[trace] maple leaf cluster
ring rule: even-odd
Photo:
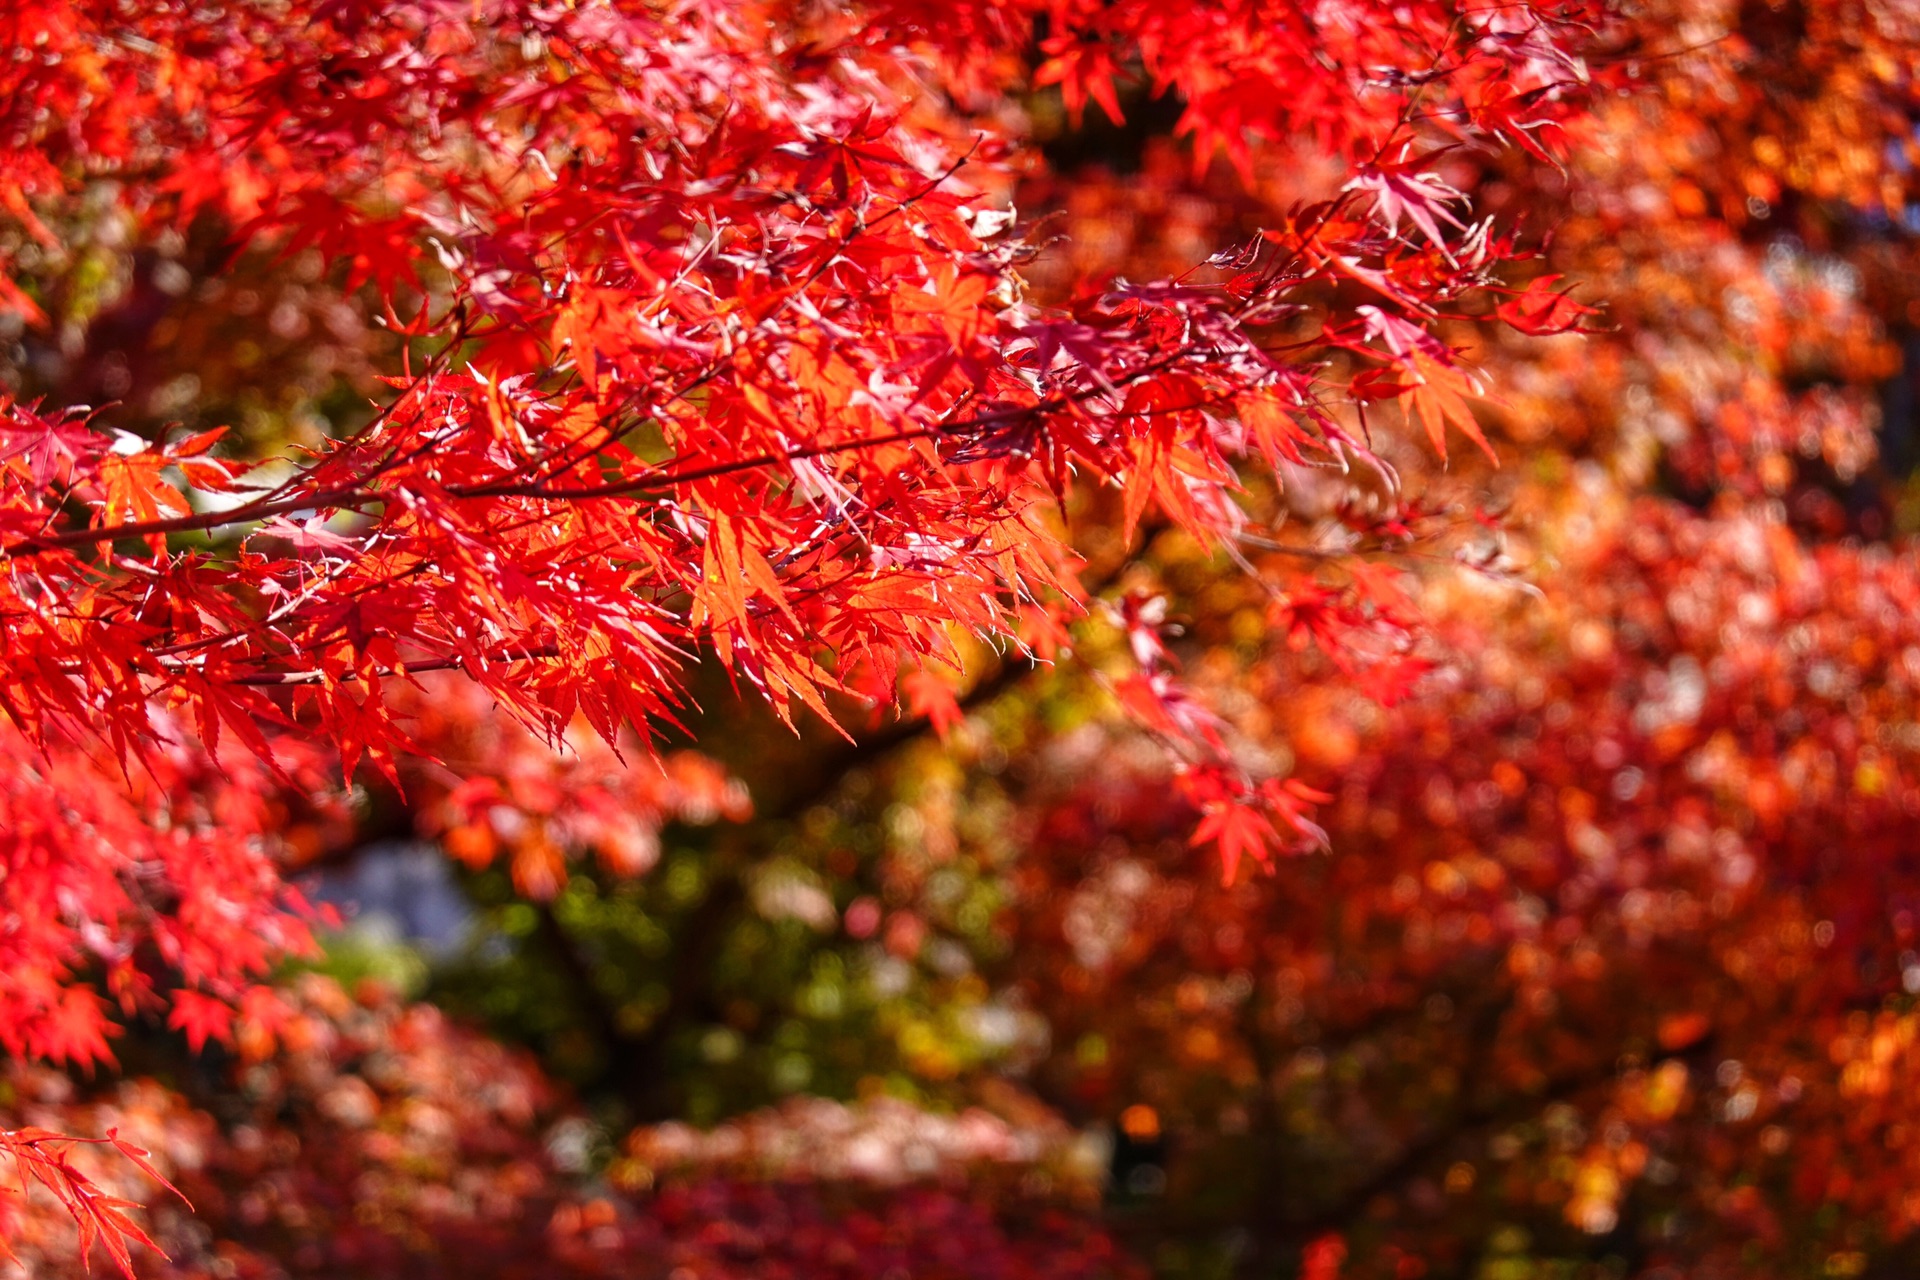
[[[1229,550],[1251,532],[1241,491],[1306,468],[1370,469],[1393,492],[1366,407],[1394,403],[1443,456],[1450,429],[1486,445],[1466,398],[1485,387],[1436,331],[1446,316],[1490,313],[1534,329],[1554,305],[1499,308],[1519,246],[1430,168],[1443,147],[1513,145],[1544,160],[1546,139],[1583,109],[1598,5],[1125,6],[876,6],[835,14],[764,3],[551,6],[514,0],[127,8],[112,0],[32,0],[0,16],[10,60],[0,74],[0,298],[10,335],[48,356],[12,372],[0,417],[0,705],[6,713],[4,864],[7,1049],[82,1064],[107,1060],[108,1015],[162,1018],[195,1048],[273,1036],[286,1009],[258,979],[308,943],[306,906],[281,871],[335,844],[361,774],[430,792],[421,825],[474,868],[507,851],[515,887],[539,901],[561,890],[571,848],[629,874],[650,865],[661,821],[747,812],[717,771],[683,757],[637,783],[612,778],[622,752],[658,769],[654,740],[687,714],[686,667],[711,660],[785,718],[897,702],[951,730],[959,706],[944,683],[981,643],[1046,658],[1087,598],[1065,513],[1079,492],[1114,488],[1123,546],[1149,518]],[[1215,242],[1163,282],[1095,281],[1043,302],[1021,276],[1037,251],[1002,204],[1028,154],[1022,125],[992,119],[991,100],[1056,87],[1070,116],[1091,100],[1119,117],[1117,82],[1180,99],[1196,167],[1220,153],[1246,177],[1254,143],[1309,134],[1345,173],[1242,247]],[[123,349],[80,377],[90,340],[146,332],[143,371],[165,373],[159,333],[205,332],[193,309],[249,297],[267,258],[312,282],[304,302],[282,287],[266,328],[291,343],[321,311],[341,350],[302,367],[381,373],[374,402],[329,416],[310,407],[292,438],[148,420],[197,394],[185,368],[136,408],[76,399],[88,384],[114,396],[137,381]],[[1310,790],[1247,771],[1167,664],[1151,656],[1120,698],[1172,747],[1229,869],[1311,837]],[[606,745],[559,767],[494,740],[466,776],[410,763],[466,731],[437,724],[433,673],[455,674],[549,747],[592,732]],[[1285,616],[1336,650],[1343,640],[1294,599]],[[123,281],[117,303],[88,279]]]
[[[13,8],[0,153],[11,213],[43,262],[62,253],[61,229],[90,201],[137,243],[215,226],[233,261],[255,246],[318,259],[407,342],[371,417],[277,459],[202,433],[117,430],[114,411],[42,398],[9,402],[0,425],[0,602],[7,638],[0,698],[29,751],[9,755],[24,782],[32,752],[93,774],[162,769],[168,752],[249,753],[286,774],[296,741],[328,743],[349,780],[364,760],[394,780],[415,736],[393,692],[428,671],[457,671],[534,733],[558,741],[578,719],[613,744],[626,727],[644,744],[679,711],[681,665],[710,654],[780,712],[927,693],[923,673],[958,664],[962,636],[1028,646],[1077,607],[1076,559],[1052,512],[1070,485],[1117,484],[1128,534],[1150,509],[1209,542],[1239,536],[1242,465],[1372,465],[1373,447],[1349,400],[1402,397],[1438,445],[1448,424],[1479,438],[1462,396],[1479,385],[1428,328],[1440,310],[1493,288],[1514,248],[1419,167],[1431,135],[1528,144],[1578,103],[1580,16],[1566,9],[1426,7],[1380,24],[1360,5],[1329,28],[1305,12],[1195,9],[1185,31],[1142,7],[1101,12],[1049,38],[1098,45],[1184,99],[1198,154],[1309,125],[1360,165],[1355,184],[1182,281],[1092,287],[1058,307],[1028,300],[1018,271],[1029,252],[989,199],[1020,138],[980,135],[909,100],[906,73],[969,76],[1016,45],[1020,14],[991,5],[962,23],[1003,31],[999,44],[943,51],[930,15],[882,6],[861,26],[747,6],[306,5],[270,10],[159,6],[137,17],[78,0]],[[1206,79],[1230,45],[1254,68],[1314,86],[1254,109],[1248,85]],[[1064,44],[1032,76],[1076,100],[1110,96],[1098,56],[1062,63]],[[1282,797],[1208,757],[1197,782],[1229,805],[1274,806]],[[76,953],[66,940],[20,961],[47,1001],[63,987]],[[1334,280],[1360,280],[1377,300],[1348,310],[1293,301]],[[53,323],[23,265],[6,294],[23,324]],[[250,926],[227,970],[254,973],[281,937]],[[530,844],[518,876],[539,893],[558,883],[551,855]],[[56,844],[14,829],[9,857],[60,865]],[[209,958],[162,957],[226,999]],[[1258,817],[1234,820],[1233,852],[1274,830]],[[1307,337],[1275,345],[1282,320]]]
[[[246,1017],[270,1016],[276,997],[259,984],[284,957],[312,953],[311,914],[298,890],[282,878],[281,841],[293,818],[286,778],[304,778],[319,800],[318,819],[330,816],[319,776],[332,763],[289,749],[281,753],[281,778],[243,752],[217,757],[182,743],[149,754],[141,773],[129,775],[78,752],[44,752],[14,729],[3,733],[11,761],[0,797],[0,825],[5,831],[8,926],[0,950],[11,976],[0,998],[0,1042],[9,1054],[81,1066],[110,1060],[111,1016],[161,1015],[199,1044],[212,1034],[224,1039],[237,1009]]]

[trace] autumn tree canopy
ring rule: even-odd
[[[31,365],[6,413],[8,803],[23,927],[12,933],[7,1043],[15,1052],[83,1063],[106,1056],[102,1003],[68,977],[84,956],[104,964],[109,1000],[130,1012],[166,1000],[175,1023],[204,1038],[302,928],[274,868],[267,793],[315,768],[352,779],[363,759],[394,782],[413,739],[393,688],[455,670],[535,733],[556,739],[576,720],[640,755],[681,709],[683,665],[708,655],[783,716],[897,698],[943,715],[962,639],[1048,657],[1083,594],[1059,504],[1074,485],[1117,485],[1128,536],[1148,513],[1222,546],[1250,532],[1238,468],[1314,463],[1381,469],[1361,406],[1400,401],[1443,453],[1449,428],[1480,438],[1463,396],[1479,384],[1430,327],[1467,307],[1538,320],[1531,294],[1500,281],[1515,244],[1424,167],[1434,134],[1537,150],[1585,82],[1572,13],[1531,9],[1304,12],[1199,9],[1174,21],[1150,7],[1050,12],[1037,66],[1022,58],[1040,15],[993,4],[955,24],[908,6],[816,17],[751,6],[326,5],[259,9],[30,5],[9,17],[4,170],[18,237],[6,296],[19,324],[89,354],[75,238],[107,222],[164,312],[186,311],[235,273],[309,260],[321,286],[392,335],[368,370],[382,391],[300,440],[228,439],[227,424],[184,430],[142,408],[77,402]],[[1220,149],[1244,167],[1246,138],[1312,132],[1352,176],[1255,242],[1230,245],[1168,282],[1090,282],[1055,305],[1030,299],[1018,271],[1030,249],[1002,202],[1023,138],[965,110],[1027,79],[1115,115],[1122,63],[1181,100],[1199,164]],[[1191,776],[1229,859],[1280,843],[1267,813],[1305,829],[1277,782],[1235,769],[1157,671],[1130,694],[1160,731],[1200,748]],[[99,389],[124,397],[134,377],[122,351]],[[1276,76],[1299,90],[1255,108],[1251,94]]]
[[[57,1200],[0,1201],[23,1266],[58,1275],[98,1236],[119,1265],[149,1274],[930,1275],[1898,1275],[1911,1252],[1902,1091],[1914,1031],[1915,571],[1910,496],[1918,31],[1888,5],[1327,3],[289,3],[207,7],[35,1],[0,16],[0,377],[0,699],[0,941],[5,1150]],[[421,1005],[364,982],[313,889],[391,836],[429,842],[472,913],[478,941],[432,970]]]

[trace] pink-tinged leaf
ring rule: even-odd
[[[1404,163],[1382,163],[1365,169],[1347,184],[1346,189],[1372,195],[1377,215],[1397,234],[1402,216],[1414,224],[1433,245],[1444,247],[1447,242],[1441,227],[1442,222],[1458,230],[1465,230],[1465,223],[1454,214],[1449,206],[1466,201],[1464,193],[1429,172],[1421,172]]]
[[[317,513],[298,524],[284,516],[276,516],[260,524],[252,536],[283,537],[299,550],[346,553],[354,551],[358,545],[355,541],[326,529],[327,517]]]

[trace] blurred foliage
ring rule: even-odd
[[[286,1013],[270,1035],[244,1038],[225,1081],[200,1083],[198,1098],[150,1079],[118,1083],[81,1100],[70,1081],[45,1068],[10,1067],[0,1083],[0,1101],[27,1121],[119,1131],[151,1152],[154,1166],[193,1202],[154,1202],[152,1230],[170,1259],[143,1258],[142,1273],[164,1280],[256,1280],[284,1276],[708,1277],[919,1275],[954,1280],[1033,1276],[1117,1280],[1142,1275],[1088,1217],[1089,1166],[1071,1133],[1029,1101],[1003,1096],[999,1113],[977,1109],[949,1120],[899,1104],[844,1108],[825,1103],[751,1117],[704,1140],[681,1125],[640,1131],[623,1141],[604,1178],[590,1175],[616,1153],[606,1133],[572,1112],[532,1059],[455,1025],[433,1007],[405,1004],[373,982],[348,993],[330,979],[308,974],[288,987]],[[0,1202],[15,1270],[36,1277],[80,1276],[69,1217],[49,1201]],[[75,1158],[103,1187],[152,1203],[159,1189],[130,1165],[83,1148]],[[811,1153],[830,1142],[848,1156],[834,1169],[818,1168]]]

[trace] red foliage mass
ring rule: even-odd
[[[43,1068],[14,1067],[7,1084],[25,1118],[75,1128],[113,1128],[152,1147],[154,1162],[192,1202],[192,1209],[156,1204],[150,1216],[169,1261],[142,1262],[141,1273],[159,1278],[551,1276],[594,1277],[874,1276],[897,1270],[947,1280],[1055,1276],[1126,1280],[1143,1275],[1090,1220],[1073,1182],[1042,1175],[1046,1148],[1013,1141],[1004,1122],[982,1115],[951,1121],[903,1107],[866,1113],[826,1105],[754,1119],[740,1145],[803,1155],[821,1142],[854,1139],[870,1153],[866,1169],[795,1180],[764,1157],[750,1163],[688,1146],[671,1134],[636,1133],[629,1158],[614,1168],[626,1192],[558,1172],[555,1154],[588,1128],[526,1058],[449,1023],[440,1013],[367,990],[355,1001],[324,979],[305,979],[293,992],[276,1041],[241,1063],[219,1119],[152,1081],[126,1081],[93,1102],[73,1100],[71,1084]],[[0,1202],[8,1242],[35,1276],[80,1275],[68,1214],[50,1197]],[[79,1169],[127,1198],[151,1199],[158,1186],[124,1162],[76,1153]],[[1019,1198],[993,1192],[996,1184],[1024,1187]]]
[[[1582,27],[1567,6],[1050,7],[1049,59],[1033,77],[1078,100],[1110,98],[1114,56],[1185,99],[1198,154],[1308,127],[1357,164],[1356,183],[1183,280],[1089,288],[1061,307],[1028,300],[1017,271],[1027,252],[986,205],[1019,138],[959,139],[963,120],[913,105],[912,75],[1011,88],[1031,11],[877,6],[861,24],[755,4],[676,7],[306,3],[267,9],[37,0],[0,18],[16,56],[0,74],[0,162],[13,214],[49,254],[84,201],[104,202],[138,242],[212,222],[230,250],[317,251],[424,353],[390,370],[391,393],[370,419],[269,471],[205,432],[178,439],[117,431],[110,409],[13,401],[0,414],[1,704],[24,743],[5,766],[16,797],[53,786],[129,829],[111,857],[90,863],[54,828],[11,826],[8,862],[44,870],[6,882],[35,924],[8,937],[30,1008],[10,1033],[17,1048],[91,1060],[104,1032],[88,996],[65,994],[87,950],[102,955],[134,1008],[157,992],[129,956],[147,936],[188,993],[171,1016],[197,1040],[222,1034],[216,1007],[302,934],[274,881],[262,780],[223,762],[200,803],[223,821],[198,824],[170,798],[131,808],[112,771],[150,774],[155,798],[239,748],[294,778],[314,741],[398,779],[398,756],[422,746],[396,691],[427,671],[457,671],[539,736],[557,739],[579,718],[613,744],[626,725],[643,742],[676,712],[682,661],[709,652],[786,716],[838,694],[890,701],[904,673],[957,662],[964,633],[1013,642],[1076,608],[1075,557],[1049,509],[1071,482],[1118,485],[1128,532],[1152,509],[1209,541],[1241,535],[1240,466],[1315,458],[1351,465],[1374,457],[1348,399],[1402,400],[1442,450],[1448,424],[1479,438],[1462,396],[1479,386],[1429,326],[1501,286],[1497,268],[1520,252],[1419,167],[1417,140],[1433,133],[1531,145],[1579,100]],[[1259,786],[1223,756],[1167,672],[1132,701],[1187,755],[1194,787],[1253,816],[1219,820],[1229,856],[1267,857],[1305,827],[1295,796]],[[135,927],[115,880],[151,863],[178,907]],[[516,855],[516,878],[537,897],[563,874],[549,846],[533,840]],[[1316,288],[1360,280],[1368,306],[1320,307]],[[7,297],[30,322],[46,321],[19,274]],[[1275,346],[1272,326],[1305,317],[1304,339]],[[644,862],[632,839],[600,842],[615,861]]]

